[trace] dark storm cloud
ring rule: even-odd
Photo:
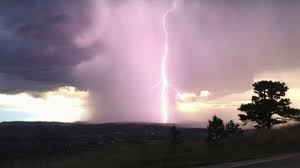
[[[62,1],[56,0],[52,1],[30,0],[22,1],[12,0],[0,1],[0,81],[2,82],[0,86],[2,92],[15,92],[39,89],[50,89],[62,85],[74,84],[74,80],[71,74],[73,67],[86,60],[89,60],[100,47],[100,43],[96,42],[87,47],[80,47],[74,42],[77,35],[84,31],[90,22],[89,11],[90,2],[82,0],[72,0]]]

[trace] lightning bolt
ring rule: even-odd
[[[163,15],[162,23],[163,29],[164,35],[165,33],[164,45],[164,49],[162,54],[161,67],[161,82],[160,80],[161,88],[161,107],[162,119],[163,123],[167,123],[169,118],[168,113],[169,115],[169,111],[168,92],[169,83],[168,78],[168,70],[167,63],[169,52],[169,34],[167,28],[167,16],[173,12],[176,8],[176,1],[174,0],[171,8],[166,11]]]

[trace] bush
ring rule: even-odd
[[[223,120],[219,118],[216,116],[214,116],[212,120],[209,120],[209,124],[207,128],[208,130],[207,139],[206,139],[208,143],[218,144],[222,142],[225,138],[235,135],[235,136],[240,135],[243,133],[243,132],[238,123],[234,123],[232,120],[230,121],[225,125],[224,126]]]
[[[179,138],[180,134],[180,132],[181,131],[177,130],[176,126],[172,126],[170,129],[171,137],[171,144],[175,145],[181,143],[180,136]]]
[[[235,123],[231,120],[226,124],[225,129],[227,136],[236,135],[241,135],[243,133],[242,129],[241,129],[239,124],[237,123]]]

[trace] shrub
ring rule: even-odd
[[[181,143],[180,136],[180,132],[181,131],[177,130],[176,126],[172,126],[170,129],[171,137],[171,144],[175,145]]]
[[[227,136],[237,135],[241,135],[243,133],[242,129],[241,129],[239,124],[238,123],[234,123],[231,119],[225,126],[225,131]]]

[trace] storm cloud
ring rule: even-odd
[[[162,29],[162,15],[171,5],[173,1],[131,0],[124,1],[114,0],[54,0],[50,1],[32,0],[20,1],[14,0],[0,1],[0,91],[4,93],[47,90],[51,90],[60,86],[70,85],[90,92],[90,111],[86,119],[96,122],[129,121],[161,121],[159,87],[152,87],[160,81],[160,61],[163,48],[164,35]],[[231,0],[178,0],[175,12],[168,16],[167,25],[170,37],[170,55],[168,61],[170,83],[173,87],[182,92],[192,92],[199,93],[203,90],[207,90],[211,93],[209,99],[216,99],[223,96],[242,93],[251,89],[251,84],[257,75],[265,72],[290,71],[299,67],[300,59],[299,53],[300,35],[300,2],[292,0],[283,1],[279,0],[269,1],[255,0],[251,1]],[[175,104],[175,90],[170,89],[169,97],[171,106]],[[173,121],[177,120],[174,106],[170,114]]]
[[[79,46],[74,42],[77,34],[81,33],[90,22],[88,14],[89,3],[84,3],[84,1],[42,1],[38,0],[20,1],[7,1],[0,1],[0,77],[1,85],[0,87],[2,92],[20,92],[28,90],[45,90],[52,89],[59,86],[70,85],[75,84],[71,73],[75,65],[91,58],[101,47],[100,42],[96,42],[90,46],[84,47]]]
[[[300,3],[296,1],[291,1],[286,1],[206,1],[195,1],[186,3],[182,10],[174,17],[170,27],[172,42],[172,53],[175,58],[171,64],[173,70],[177,72],[173,74],[173,78],[180,82],[183,88],[194,91],[205,88],[214,92],[225,92],[229,93],[243,91],[249,88],[253,79],[256,74],[266,71],[270,71],[278,69],[290,69],[299,67],[300,60],[299,49],[300,36],[299,35],[300,21],[298,17],[300,13],[299,11]]]

